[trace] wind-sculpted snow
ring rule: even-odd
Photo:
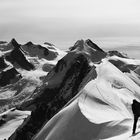
[[[138,140],[137,136],[133,137],[132,135],[133,115],[131,109],[131,105],[134,98],[140,101],[140,87],[124,73],[123,73],[113,65],[109,62],[107,60],[103,60],[102,64],[97,65],[96,68],[97,78],[91,79],[79,93],[77,97],[61,111],[52,118],[41,130],[34,138],[34,140],[51,140],[55,139],[56,140],[64,139],[69,140],[90,140],[92,139],[97,140],[101,139],[116,140],[123,140],[136,139]],[[140,130],[138,127],[137,131],[139,132]],[[91,75],[96,73],[90,73]]]
[[[90,66],[88,64],[87,58],[82,54],[76,55],[75,56],[74,53],[70,55],[74,57],[75,58],[70,61],[70,67],[65,68],[65,71],[62,70],[64,69],[59,69],[59,73],[57,70],[58,73],[55,73],[55,77],[52,75],[51,79],[49,74],[48,73],[49,80],[45,90],[41,91],[35,99],[29,102],[22,105],[19,109],[26,110],[30,109],[31,107],[32,111],[31,117],[22,128],[16,131],[10,138],[11,140],[13,139],[17,139],[17,140],[22,138],[27,139],[31,139],[41,128],[44,124],[46,122],[50,119],[68,102],[76,95],[79,90],[80,85],[84,78],[90,70]],[[60,78],[58,83],[53,85],[52,81],[56,79],[54,78],[60,76],[61,71],[63,71],[65,76]],[[60,63],[56,65],[61,65]],[[57,66],[54,69],[55,72],[55,69]]]
[[[111,138],[112,140],[117,139],[122,139],[120,140],[128,139],[132,132],[133,119],[133,115],[131,109],[132,100],[136,98],[139,102],[140,100],[140,87],[135,83],[128,77],[117,69],[113,65],[106,61],[102,61],[104,62],[96,68],[97,72],[97,76],[98,75],[96,79],[89,82],[81,92],[81,96],[79,99],[79,106],[81,110],[81,111],[87,119],[91,122],[96,124],[107,123],[109,124],[111,122],[115,124],[118,120],[123,127],[125,121],[127,121],[127,128],[128,130],[122,134],[120,132],[117,137],[113,138]],[[114,131],[115,132],[111,131],[112,134],[116,133],[114,129]],[[119,129],[123,129],[120,125]]]
[[[17,43],[15,39],[8,43],[1,44],[1,57],[0,61],[2,65],[1,71],[7,70],[13,67],[22,77],[12,85],[8,83],[8,84],[0,89],[0,100],[1,112],[10,108],[16,107],[16,109],[23,111],[31,111],[31,115],[17,128],[17,127],[8,133],[6,138],[10,140],[67,140],[98,140],[102,139],[107,140],[124,140],[139,139],[140,126],[139,121],[136,134],[132,136],[133,116],[131,105],[134,99],[140,102],[140,60],[132,59],[125,55],[117,51],[106,52],[90,40],[80,40],[75,43],[73,47],[71,47],[67,53],[59,50],[53,44],[49,43],[39,45],[29,42],[23,45]],[[20,66],[20,67],[5,59],[16,47],[23,55],[27,63],[33,64],[34,68],[32,69],[27,69]],[[5,121],[2,117],[1,125],[4,125]]]
[[[111,64],[108,61],[104,62],[96,68],[97,70],[97,77],[95,80],[91,81],[87,84],[82,92],[83,92],[79,104],[83,113],[89,120],[98,124],[98,123],[102,123],[110,121],[120,120],[134,118],[132,117],[131,108],[132,100],[135,99],[139,100],[140,99],[140,95],[139,90],[140,92],[140,87],[134,83],[131,79],[121,72]],[[103,113],[105,115],[100,115]]]

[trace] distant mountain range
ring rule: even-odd
[[[103,50],[89,39],[87,40],[79,40],[65,52],[57,48],[51,43],[46,42],[42,45],[36,44],[29,42],[25,44],[19,44],[14,38],[8,43],[2,40],[0,43],[0,118],[0,140],[8,139],[9,140],[98,140],[102,139],[109,140],[123,140],[134,139],[138,140],[140,137],[138,133],[134,136],[132,136],[133,117],[131,106],[133,99],[140,101],[140,60],[130,58],[116,50],[107,52]],[[140,131],[138,126],[137,132]]]

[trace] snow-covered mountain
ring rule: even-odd
[[[43,83],[43,78],[45,78],[49,71],[56,65],[57,61],[63,57],[66,53],[57,49],[55,49],[55,46],[50,46],[54,49],[48,49],[48,45],[41,46],[41,45],[32,44],[32,47],[27,50],[25,46],[30,44],[31,43],[27,43],[23,45],[19,44],[15,39],[11,39],[10,43],[5,43],[0,44],[0,105],[1,107],[0,112],[4,112],[3,111],[16,106],[29,99],[36,94],[36,88],[41,86]],[[35,54],[34,52],[34,48],[36,48],[38,53],[41,48],[41,53],[39,53],[33,56],[34,55],[29,54],[30,51]],[[47,59],[47,56],[49,56],[49,59]],[[47,53],[44,52],[47,51]]]
[[[66,52],[61,51],[52,44],[50,43],[45,43],[45,45],[39,45],[29,42],[23,45],[17,43],[15,39],[14,39],[9,43],[4,42],[0,44],[1,55],[0,60],[0,77],[3,81],[0,90],[0,95],[1,115],[0,133],[6,132],[0,136],[0,140],[6,139],[13,140],[94,140],[98,140],[102,139],[111,140],[120,140],[139,139],[139,121],[136,135],[132,137],[133,115],[131,105],[134,99],[140,102],[140,60],[132,59],[125,55],[117,51],[104,52],[103,50],[90,40],[79,40]],[[5,112],[4,110],[9,110]]]

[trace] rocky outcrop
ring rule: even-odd
[[[84,55],[80,54],[80,55],[76,57],[74,62],[72,62],[71,68],[67,70],[63,79],[60,79],[59,84],[61,86],[50,87],[49,85],[45,88],[46,89],[37,95],[40,95],[36,97],[32,102],[21,105],[19,109],[23,110],[27,110],[31,108],[33,105],[33,108],[31,116],[23,126],[16,131],[10,139],[16,139],[14,140],[22,139],[20,140],[25,139],[27,140],[32,138],[40,129],[44,124],[45,122],[49,120],[71,99],[76,95],[79,90],[79,87],[83,79],[87,74],[90,70],[90,68],[88,64],[88,62]]]
[[[26,44],[21,46],[21,47],[29,56],[34,57],[38,57],[39,59],[44,58],[48,60],[53,60],[57,57],[58,53],[54,51],[52,51],[48,49],[46,48],[48,47],[44,47],[40,45],[34,44],[31,42],[30,42],[26,43]]]
[[[90,60],[91,58],[92,62],[99,62],[101,59],[106,57],[107,53],[105,52],[94,43],[89,39],[87,40],[83,41],[85,40],[79,40],[75,43],[73,47],[70,48],[70,51],[78,50],[81,51],[86,54],[89,58]]]
[[[23,51],[20,47],[20,44],[17,43],[15,39],[12,39],[11,44],[14,48],[13,49],[10,53],[5,56],[6,60],[12,63],[15,67],[18,66],[26,70],[30,70],[34,69],[33,63],[32,65],[30,62],[29,63],[25,56]]]
[[[93,60],[89,60],[89,56],[84,52],[81,50],[76,49],[78,50],[73,49],[75,50],[69,52],[66,56],[59,60],[56,66],[51,70],[43,82],[48,84],[47,85],[43,91],[42,90],[38,90],[38,94],[35,98],[35,99],[25,103],[21,105],[18,109],[23,110],[30,110],[32,111],[31,116],[24,123],[9,139],[10,140],[17,140],[21,139],[31,140],[34,135],[41,129],[44,124],[48,121],[68,103],[79,91],[83,85],[83,81],[84,82],[88,81],[88,78],[86,78],[92,67],[88,64]],[[99,59],[98,57],[97,61],[100,61],[103,56]],[[90,56],[92,52],[88,51]],[[98,51],[100,51],[101,50],[99,48]],[[101,51],[103,54],[104,52]]]
[[[109,60],[109,62],[110,62],[117,67],[120,71],[130,73],[131,69],[133,72],[137,67],[137,65],[129,64],[124,63],[123,61],[117,60]]]
[[[86,44],[95,50],[98,51],[105,53],[104,52],[104,51],[94,43],[89,39],[88,39],[84,42],[88,43]]]
[[[6,41],[0,41],[0,44],[4,44],[8,42]]]
[[[136,66],[132,64],[126,64],[125,62],[118,59],[108,59],[108,57],[113,56],[117,56],[123,58],[127,58],[117,51],[105,52],[89,39],[87,40],[80,40],[75,43],[73,47],[71,47],[67,54],[60,60],[58,62],[52,69],[48,67],[43,67],[43,69],[49,69],[49,73],[41,79],[42,84],[35,88],[31,94],[31,96],[24,101],[20,102],[20,104],[16,104],[16,108],[23,111],[28,110],[32,112],[30,117],[27,118],[24,122],[9,138],[9,140],[31,140],[41,129],[49,120],[65,106],[75,99],[80,93],[79,91],[86,85],[86,83],[93,79],[97,77],[96,67],[100,63],[102,59],[106,57],[106,61],[109,61],[123,72],[128,72],[137,70],[137,74],[140,68],[136,70]],[[19,45],[15,40],[11,40],[11,45],[15,47],[7,56],[6,54],[6,59],[10,62],[16,67],[15,63],[19,65],[23,69],[29,70],[33,69],[33,68],[27,58],[31,59],[37,57],[41,63],[42,58],[48,60],[54,60],[58,54],[53,46],[49,45],[50,49],[46,47],[40,45],[36,45],[31,42],[29,42],[24,45]],[[24,98],[17,93],[16,92],[15,96],[19,96],[17,98]],[[7,79],[6,75],[3,79]],[[23,81],[19,84],[23,85]],[[20,57],[20,60],[15,59]],[[17,85],[16,89],[18,87],[18,83]],[[23,88],[27,85],[25,84]],[[14,101],[14,98],[11,100]]]
[[[0,71],[6,68],[7,66],[7,64],[5,62],[4,57],[0,57]]]
[[[128,58],[126,55],[114,50],[113,51],[109,51],[107,52],[108,56],[115,56],[113,55],[124,58]]]
[[[12,68],[5,71],[2,71],[0,74],[0,86],[2,87],[12,83],[12,84],[17,81],[21,78],[21,76],[17,71],[16,69]]]

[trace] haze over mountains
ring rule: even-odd
[[[0,114],[0,140],[6,139],[11,140],[92,140],[96,140],[100,139],[111,140],[128,140],[134,139],[138,140],[140,138],[139,131],[139,122],[136,135],[132,137],[133,115],[131,108],[131,106],[133,99],[140,101],[140,60],[131,58],[124,54],[115,50],[113,51],[105,51],[89,39],[85,40],[79,40],[71,47],[66,51],[62,51],[54,46],[53,44],[47,42],[42,45],[36,44],[29,42],[25,44],[20,44],[13,38],[9,43],[5,42],[0,42]]]
[[[57,45],[58,48],[65,49],[72,45],[77,40],[81,38],[89,38],[96,42],[99,46],[103,48],[107,41],[103,41],[105,37],[110,40],[106,43],[115,46],[116,43],[115,40],[118,39],[117,42],[122,43],[121,38],[127,37],[126,41],[124,41],[127,45],[132,42],[135,43],[140,40],[140,0],[105,0],[107,1],[99,0],[64,0],[42,0],[41,2],[38,0],[21,0],[23,1],[15,0],[14,1],[8,0],[0,0],[0,18],[1,16],[0,28],[1,32],[0,33],[1,39],[7,41],[14,37],[20,42],[23,43],[28,40],[31,40],[35,43],[40,43],[46,40],[53,43]],[[113,42],[111,41],[114,36]]]

